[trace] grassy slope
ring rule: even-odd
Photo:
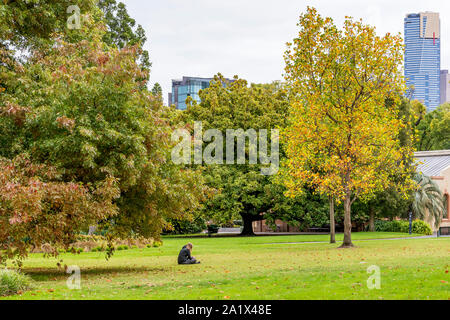
[[[37,281],[38,289],[10,299],[401,299],[450,299],[450,275],[448,271],[450,263],[450,238],[367,241],[363,239],[405,236],[401,234],[360,233],[353,236],[358,247],[354,249],[336,249],[340,243],[334,245],[323,243],[293,244],[289,242],[326,241],[328,236],[295,236],[240,238],[195,238],[191,239],[165,238],[163,248],[137,249],[117,252],[109,262],[105,261],[103,253],[83,253],[79,256],[63,255],[64,262],[68,265],[77,265],[81,267],[82,277],[82,290],[69,290],[66,286],[67,275],[55,269],[55,260],[42,259],[42,255],[34,255],[26,261],[24,271]],[[176,266],[176,257],[180,247],[188,241],[194,242],[194,255],[203,262],[199,265]],[[371,265],[378,265],[381,269],[381,290],[369,290],[365,284],[368,278],[367,269]]]

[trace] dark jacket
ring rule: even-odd
[[[180,252],[178,258],[178,264],[181,264],[187,261],[192,259],[191,257],[191,253],[189,249],[185,245]]]

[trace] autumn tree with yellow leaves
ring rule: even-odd
[[[378,192],[391,187],[395,176],[395,187],[405,194],[412,184],[410,177],[413,148],[400,144],[399,135],[404,126],[397,107],[405,88],[401,67],[403,58],[402,38],[398,35],[385,34],[382,38],[376,34],[375,28],[346,16],[342,30],[337,28],[331,18],[323,18],[314,8],[310,8],[300,16],[298,36],[289,44],[285,54],[286,70],[285,76],[292,100],[289,117],[289,125],[283,134],[287,147],[287,160],[282,172],[283,180],[288,190],[287,194],[292,197],[300,194],[305,186],[312,187],[316,192],[327,195],[344,205],[344,239],[342,247],[352,247],[351,234],[351,206],[356,199],[370,199]],[[393,103],[386,104],[387,99]]]

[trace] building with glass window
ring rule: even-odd
[[[440,104],[440,30],[440,22],[439,13],[429,12],[410,14],[406,15],[404,22],[405,34],[405,71],[406,83],[409,89],[409,94],[412,99],[419,100],[427,106],[428,111],[434,111]]]
[[[441,70],[441,84],[440,91],[441,99],[440,103],[443,104],[447,102],[450,102],[450,75],[448,70]]]
[[[201,102],[198,94],[200,90],[204,89],[209,87],[210,82],[212,78],[185,77],[180,80],[172,80],[172,91],[169,95],[168,100],[169,105],[176,105],[177,109],[184,110],[186,109],[186,102],[187,97],[191,97],[194,101]]]
[[[435,231],[439,231],[443,235],[450,235],[450,179],[450,150],[441,150],[437,151],[415,152],[415,158],[417,166],[417,172],[430,177],[438,186],[444,196],[444,208],[441,216],[442,220],[437,228],[436,228],[434,217],[428,214],[430,213],[426,209],[425,220]]]

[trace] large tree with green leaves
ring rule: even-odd
[[[80,10],[81,15],[95,10],[95,0],[74,0],[69,2],[66,0],[30,0],[26,1],[10,0],[5,0],[0,2],[0,47],[5,46],[26,49],[54,42],[52,36],[55,32],[59,33],[68,31],[68,27],[67,22],[72,14],[67,12],[70,6],[77,6]]]
[[[151,91],[154,97],[158,97],[157,98],[161,103],[163,103],[163,93],[161,85],[157,82],[156,82],[153,87]]]
[[[99,0],[98,5],[104,14],[103,20],[107,27],[107,31],[103,37],[103,41],[109,45],[118,47],[120,49],[132,46],[139,44],[142,49],[147,41],[147,37],[143,27],[139,23],[136,27],[136,21],[128,13],[125,4],[122,2],[118,2],[115,0]],[[148,51],[142,50],[139,54],[139,61],[141,66],[145,69],[150,70],[151,64]]]
[[[0,201],[0,213],[3,219],[13,219],[16,230],[25,230],[28,220],[16,218],[17,214],[10,206],[19,202],[39,205],[43,203],[52,207],[25,212],[28,216],[33,217],[32,224],[41,223],[42,229],[55,230],[59,225],[47,225],[48,220],[42,218],[50,211],[58,213],[60,218],[71,213],[53,197],[69,197],[73,185],[79,185],[81,191],[73,195],[79,199],[75,218],[80,219],[66,236],[63,232],[54,232],[55,237],[64,237],[50,241],[51,245],[65,244],[88,223],[99,223],[108,229],[110,235],[138,235],[158,237],[167,219],[187,214],[199,207],[204,191],[202,181],[195,172],[181,167],[170,161],[171,139],[171,128],[168,112],[159,100],[146,88],[148,69],[142,67],[140,59],[143,50],[139,43],[121,48],[104,42],[105,24],[97,19],[98,7],[89,12],[85,12],[82,29],[55,31],[54,38],[47,38],[53,45],[33,47],[25,60],[2,60],[0,100],[0,126],[1,132],[0,157],[7,158],[1,164],[23,158],[30,159],[28,167],[44,165],[58,173],[50,176],[35,170],[28,170],[31,174],[24,175],[17,169],[2,180],[21,181],[20,192],[8,194],[7,201]],[[43,200],[26,198],[27,192],[34,181],[42,181],[56,190]],[[104,185],[109,186],[108,191],[111,196],[98,206],[90,206],[96,191]],[[104,214],[84,212],[90,208],[104,209]],[[40,241],[36,235],[28,244]],[[17,233],[15,240],[22,241],[21,233]],[[37,190],[45,195],[44,188]]]
[[[285,122],[288,103],[286,93],[278,83],[259,85],[253,84],[249,86],[245,80],[239,79],[229,83],[219,74],[211,83],[209,88],[202,90],[199,94],[201,99],[200,103],[188,99],[188,107],[186,111],[181,113],[183,121],[192,129],[194,121],[201,121],[204,131],[210,129],[217,129],[225,136],[227,129],[241,129],[245,131],[253,129],[257,132],[262,129],[269,130],[285,126]],[[275,217],[280,217],[288,221],[298,220],[293,208],[294,202],[284,197],[285,188],[275,183],[274,177],[261,174],[261,164],[251,164],[247,162],[243,164],[203,165],[203,171],[208,185],[218,191],[205,205],[203,212],[206,217],[222,223],[229,222],[240,217],[244,223],[243,235],[253,235],[252,222],[265,219],[274,223]],[[298,214],[305,215],[305,211],[298,210]],[[247,146],[246,155],[248,160],[249,150]],[[225,140],[223,149],[226,150]],[[225,162],[225,151],[223,155]]]

